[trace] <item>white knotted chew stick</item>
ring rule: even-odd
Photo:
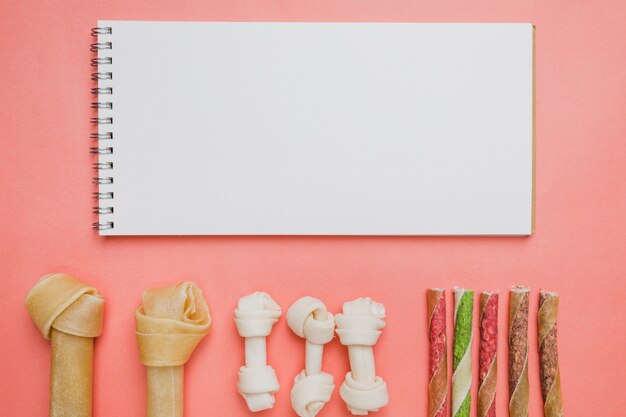
[[[245,338],[245,365],[239,369],[238,391],[245,400],[250,411],[255,412],[272,408],[275,402],[274,393],[279,390],[279,384],[274,369],[267,365],[266,350],[266,338],[271,332],[273,326],[278,320],[282,313],[280,307],[266,292],[256,292],[240,299],[238,303],[238,307],[235,311],[235,323],[240,336]]]
[[[305,369],[295,377],[294,385],[291,392],[292,407],[300,417],[314,417],[330,399],[334,388],[334,380],[333,376],[322,371],[323,345],[331,341],[334,335],[335,322],[332,314],[328,312],[326,307],[320,300],[307,296],[296,301],[287,312],[287,318],[288,324],[292,331],[299,336],[306,339],[305,364]]]
[[[374,302],[371,298],[367,297],[344,303],[343,308],[343,314],[336,315],[337,332],[343,345],[348,346],[351,371],[346,374],[346,378],[340,389],[340,396],[345,401],[350,412],[354,415],[366,415],[372,411],[377,411],[388,403],[389,399],[386,384],[381,377],[376,376],[374,356],[372,348],[376,343],[381,333],[381,329],[385,326],[385,310],[382,304]]]

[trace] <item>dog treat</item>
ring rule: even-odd
[[[563,413],[557,347],[557,320],[559,301],[559,294],[552,292],[541,292],[540,295],[538,317],[538,335],[541,389],[544,402],[544,413],[545,417],[562,417]]]
[[[498,293],[486,292],[482,292],[480,296],[480,342],[479,365],[478,415],[478,417],[496,417],[496,409],[495,405],[497,380],[497,348],[498,326]]]
[[[335,386],[333,376],[322,371],[323,345],[331,341],[334,335],[335,320],[332,314],[328,312],[324,303],[317,299],[308,296],[299,299],[290,307],[287,313],[287,320],[289,328],[298,336],[306,339],[305,356],[305,369],[295,377],[294,385],[290,394],[292,406],[299,417],[315,417],[330,399]]]
[[[385,325],[385,309],[383,305],[368,298],[359,298],[343,304],[343,313],[336,316],[337,327],[336,331],[342,344],[348,346],[349,359],[351,371],[346,374],[346,378],[340,389],[340,396],[346,403],[349,411],[354,415],[366,415],[370,412],[377,411],[388,403],[389,399],[386,383],[382,378],[376,375],[373,348],[382,332],[381,330]]]
[[[473,300],[474,292],[470,290],[455,288],[454,293],[455,299],[453,361],[452,392],[451,400],[452,402],[452,417],[469,417],[470,413],[471,397],[470,392],[472,377],[472,343],[473,339],[472,328]]]
[[[528,417],[528,412],[529,391],[528,368],[528,336],[529,288],[513,287],[510,292],[509,311],[509,417]]]
[[[245,400],[250,411],[255,412],[273,408],[275,401],[274,393],[278,392],[279,386],[276,374],[273,368],[267,365],[266,350],[266,338],[271,332],[273,326],[278,320],[282,313],[280,307],[266,292],[256,292],[240,299],[237,308],[234,313],[236,326],[240,336],[245,338],[245,365],[239,368],[237,389]]]
[[[429,321],[428,326],[430,346],[430,351],[429,366],[430,370],[429,375],[430,380],[428,389],[429,399],[429,406],[428,417],[447,417],[447,391],[448,387],[447,370],[447,348],[446,325],[446,310],[445,291],[442,289],[429,289],[427,295],[428,313]]]
[[[141,361],[147,368],[147,396],[146,417],[181,417],[183,413],[183,390],[184,366],[198,344],[207,333],[211,325],[211,319],[208,306],[199,287],[192,282],[181,282],[181,283],[162,288],[144,290],[142,297],[142,304],[135,310],[136,336],[138,341]]]
[[[92,417],[93,355],[93,339],[101,334],[104,305],[104,299],[94,288],[66,274],[52,274],[43,277],[28,293],[25,303],[26,309],[45,339],[51,340],[50,417]]]

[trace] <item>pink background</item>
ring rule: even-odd
[[[243,345],[231,320],[237,298],[254,290],[268,290],[286,311],[295,298],[309,294],[323,299],[333,312],[339,312],[342,302],[366,294],[386,304],[389,322],[376,348],[377,371],[388,383],[391,402],[378,416],[419,416],[427,413],[427,381],[426,288],[462,286],[501,291],[498,414],[507,415],[506,291],[513,283],[532,286],[530,344],[531,417],[542,415],[536,344],[537,289],[560,291],[559,339],[564,405],[569,416],[623,416],[624,348],[626,344],[626,262],[624,258],[626,198],[624,179],[626,175],[626,9],[624,1],[494,1],[320,0],[295,2],[272,0],[119,1],[115,0],[51,2],[0,0],[0,112],[2,145],[0,187],[0,263],[5,271],[1,279],[0,412],[3,416],[46,416],[48,403],[49,344],[40,337],[22,305],[26,293],[39,277],[50,272],[66,271],[95,285],[107,298],[104,334],[96,343],[94,408],[96,416],[140,416],[144,411],[145,383],[134,336],[133,310],[139,302],[142,289],[190,278],[201,285],[211,305],[215,327],[188,362],[186,380],[186,416],[249,416],[235,388],[237,370],[243,359]],[[90,31],[98,18],[157,20],[497,22],[533,22],[536,26],[537,225],[535,237],[521,238],[164,237],[100,238],[89,229],[92,221],[90,134]],[[269,361],[276,368],[282,387],[274,410],[260,415],[292,416],[289,397],[293,377],[302,369],[304,342],[290,333],[283,316],[269,339]],[[335,339],[326,350],[325,367],[340,384],[348,367],[346,349]],[[348,416],[337,391],[320,416]],[[479,344],[473,343],[475,364]]]

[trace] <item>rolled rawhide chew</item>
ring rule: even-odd
[[[183,282],[167,287],[144,290],[142,297],[142,304],[135,310],[136,332],[141,362],[146,366],[147,384],[146,417],[181,417],[183,413],[183,392],[184,366],[198,344],[207,333],[211,325],[211,319],[208,306],[199,287],[192,282]]]
[[[273,326],[278,320],[282,313],[280,306],[265,292],[255,292],[240,299],[237,308],[234,313],[236,326],[240,336],[245,338],[245,365],[239,368],[237,390],[245,400],[250,411],[255,412],[272,408],[275,402],[274,393],[279,391],[279,383],[274,369],[267,365],[266,348],[266,338],[271,332]]]
[[[93,367],[93,339],[101,334],[103,318],[104,300],[96,289],[66,274],[50,274],[42,278],[28,293],[25,303],[26,309],[45,339],[51,340],[50,417],[92,417]]]
[[[429,384],[428,388],[429,404],[428,417],[447,417],[447,392],[448,388],[446,318],[446,305],[445,290],[437,288],[435,289],[429,289],[427,293],[429,345]]]
[[[509,417],[528,417],[529,390],[528,367],[528,336],[529,288],[514,287],[510,291],[509,310]]]
[[[552,292],[544,292],[540,292],[538,319],[538,335],[541,387],[544,404],[544,417],[563,417],[563,412],[557,346],[557,319],[559,303],[559,294]]]
[[[472,351],[473,331],[472,327],[473,305],[474,292],[470,290],[455,288],[454,293],[455,300],[453,358],[452,394],[451,399],[452,417],[469,417],[470,413],[471,399],[470,391],[472,379]]]
[[[348,346],[349,359],[351,371],[346,374],[346,378],[340,388],[340,396],[346,403],[349,411],[354,415],[366,415],[370,412],[377,411],[388,403],[389,399],[386,383],[382,378],[376,375],[373,347],[382,333],[381,329],[385,326],[385,309],[383,305],[368,298],[359,298],[343,304],[343,313],[336,316],[337,329],[336,331],[342,344]]]
[[[322,371],[323,346],[334,338],[335,320],[333,316],[327,309],[323,302],[315,298],[306,296],[296,301],[289,309],[287,313],[287,320],[289,328],[298,336],[306,339],[305,356],[305,369],[296,376],[290,396],[293,409],[300,417],[314,417],[330,399],[335,386],[333,376]]]
[[[486,292],[482,292],[480,296],[480,336],[479,359],[479,379],[478,402],[478,417],[496,417],[496,408],[495,403],[496,397],[497,375],[497,348],[498,326],[498,293]]]

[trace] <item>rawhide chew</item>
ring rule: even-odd
[[[44,277],[31,289],[26,298],[25,305],[28,312],[45,339],[51,339],[50,417],[92,417],[93,363],[93,339],[101,334],[103,318],[104,299],[94,288],[66,274],[52,274]]]
[[[498,293],[486,292],[482,292],[480,296],[480,335],[479,358],[479,379],[478,402],[478,417],[496,417],[496,407],[495,403],[496,397],[497,375],[497,348],[498,326]]]
[[[529,390],[528,367],[528,336],[529,288],[514,287],[510,291],[509,310],[509,417],[528,417]]]
[[[447,400],[447,392],[448,388],[446,318],[446,305],[445,290],[441,289],[429,289],[427,293],[429,344],[429,384],[428,388],[429,400],[429,406],[428,417],[447,417],[448,413]]]
[[[452,394],[451,399],[452,407],[452,417],[469,417],[470,413],[471,399],[470,391],[472,379],[472,349],[473,333],[472,326],[473,304],[474,292],[470,290],[455,288],[454,293],[455,301],[454,326],[453,359]]]
[[[552,292],[541,292],[540,295],[538,317],[538,335],[541,387],[544,404],[544,413],[545,417],[563,417],[563,412],[557,346],[557,319],[559,303],[559,294]]]
[[[331,341],[334,335],[335,325],[335,320],[332,314],[328,312],[324,303],[317,299],[308,296],[299,299],[290,307],[287,313],[287,320],[289,328],[298,336],[306,339],[305,356],[305,369],[295,377],[294,385],[290,394],[293,410],[301,417],[314,417],[330,399],[335,386],[333,376],[322,371],[323,345]]]
[[[142,304],[135,310],[136,330],[141,362],[146,366],[147,376],[147,392],[146,417],[181,417],[183,413],[183,392],[184,366],[198,344],[207,333],[211,325],[211,318],[208,306],[199,287],[192,282],[182,282],[168,287],[144,290],[142,297]]]
[[[340,396],[346,403],[349,411],[354,415],[366,415],[370,412],[377,411],[388,403],[389,399],[386,383],[382,378],[376,375],[373,347],[382,333],[381,329],[385,326],[385,309],[383,305],[368,298],[359,298],[343,304],[343,313],[336,316],[337,329],[336,331],[342,344],[348,346],[349,359],[351,371],[346,374],[346,378],[340,389]]]
[[[266,348],[266,338],[271,332],[273,326],[278,320],[282,313],[280,306],[265,292],[255,292],[240,299],[237,308],[234,313],[236,326],[240,336],[245,338],[245,366],[240,367],[238,375],[238,382],[237,387],[239,392],[245,400],[250,411],[255,412],[272,408],[275,402],[274,393],[279,391],[279,383],[274,369],[267,365]]]

